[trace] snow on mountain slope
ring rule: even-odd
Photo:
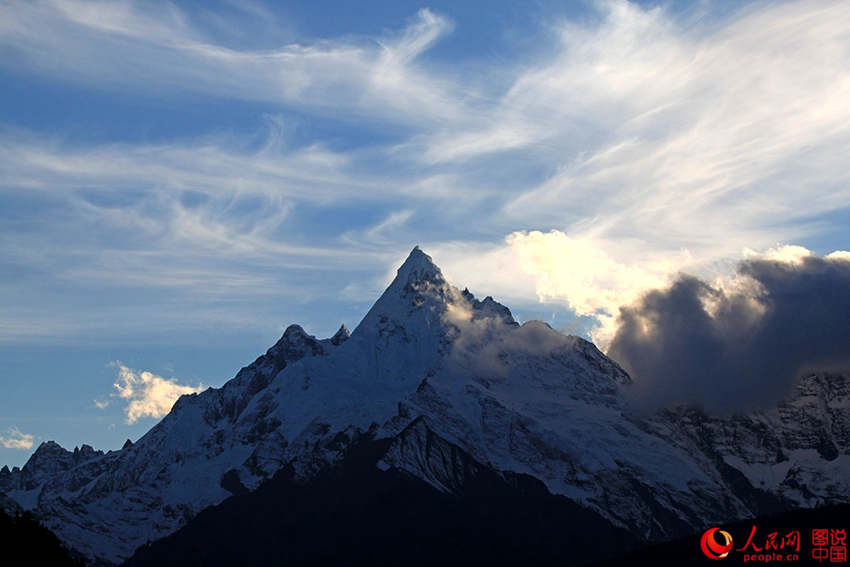
[[[710,415],[693,408],[680,408],[662,411],[651,423],[656,433],[670,443],[691,451],[700,451],[711,456],[718,468],[739,471],[751,486],[796,506],[809,507],[846,502],[850,493],[850,376],[839,373],[811,373],[801,378],[790,395],[774,408],[724,418]]]
[[[181,397],[167,416],[133,445],[104,454],[87,450],[75,461],[59,446],[42,445],[22,470],[0,471],[0,490],[24,507],[32,509],[67,543],[91,557],[108,562],[120,562],[142,544],[171,533],[205,507],[220,502],[232,492],[253,489],[288,464],[305,480],[339,459],[352,439],[363,435],[394,439],[378,466],[405,470],[442,490],[451,490],[455,467],[429,450],[429,439],[440,438],[496,471],[523,473],[539,478],[553,493],[565,495],[647,540],[661,539],[789,503],[811,504],[821,499],[848,500],[837,472],[847,472],[846,388],[834,396],[817,388],[769,414],[722,420],[683,410],[667,412],[648,420],[632,415],[623,398],[631,378],[587,341],[560,334],[539,321],[517,325],[508,309],[488,297],[482,301],[450,285],[428,256],[415,247],[387,289],[350,336],[344,326],[333,338],[317,340],[293,324],[275,345],[223,387]],[[783,449],[786,461],[771,452],[774,446]]]
[[[260,439],[273,432],[273,427],[259,415],[239,420],[248,404],[289,361],[305,357],[324,356],[347,338],[349,332],[344,327],[331,339],[318,341],[294,324],[273,347],[221,388],[181,397],[167,416],[134,444],[126,444],[122,450],[99,454],[73,467],[68,464],[71,454],[52,442],[42,444],[24,467],[0,478],[0,488],[25,508],[34,509],[60,538],[88,556],[110,562],[117,562],[125,558],[138,546],[174,531],[200,510],[229,496],[230,492],[222,487],[222,477],[227,471],[244,463]]]

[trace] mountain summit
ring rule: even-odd
[[[23,507],[34,511],[64,542],[93,559],[118,564],[142,544],[166,536],[188,523],[201,511],[234,495],[255,491],[284,470],[299,483],[318,478],[345,459],[351,447],[374,441],[380,449],[374,464],[381,471],[397,471],[446,495],[459,492],[471,470],[486,471],[496,479],[531,478],[553,493],[645,541],[664,540],[718,523],[778,509],[848,501],[849,434],[835,424],[850,423],[846,376],[831,377],[830,388],[804,388],[776,411],[722,420],[686,408],[641,418],[630,411],[624,395],[632,379],[614,362],[582,338],[563,335],[538,320],[518,325],[507,308],[488,296],[483,301],[449,284],[431,258],[416,246],[398,271],[396,277],[350,335],[344,325],[332,338],[318,339],[296,324],[288,327],[279,341],[222,387],[182,396],[164,418],[135,443],[105,454],[88,449],[73,453],[51,446],[38,451],[22,469],[0,473],[0,490]],[[826,403],[817,401],[826,392],[845,392]]]
[[[412,279],[420,280],[437,281],[445,283],[441,270],[433,262],[432,258],[421,250],[417,244],[412,250],[405,261],[397,271],[397,278],[403,281],[409,281]]]

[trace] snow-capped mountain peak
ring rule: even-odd
[[[459,295],[456,289],[447,283],[441,271],[433,262],[430,256],[421,251],[417,245],[410,253],[404,263],[400,266],[394,279],[368,312],[352,334],[352,338],[356,338],[360,335],[379,336],[398,328],[417,326],[411,320],[415,319],[426,326],[437,326],[441,315],[445,312],[447,305],[454,302]]]
[[[407,258],[397,271],[397,279],[406,282],[413,280],[417,280],[421,281],[425,280],[437,283],[445,283],[445,280],[439,267],[435,264],[430,256],[422,251],[417,244],[411,251]]]
[[[223,386],[180,398],[169,413],[137,442],[105,454],[83,447],[73,454],[54,444],[43,444],[22,471],[0,471],[0,489],[26,509],[33,509],[64,541],[93,558],[118,563],[147,541],[172,533],[201,510],[235,493],[254,489],[284,468],[304,482],[341,460],[353,441],[364,438],[388,441],[378,466],[400,470],[442,491],[450,491],[459,468],[446,460],[456,449],[496,474],[535,476],[551,493],[565,496],[649,541],[686,533],[698,526],[759,513],[763,503],[845,501],[849,498],[838,472],[847,469],[846,427],[849,409],[818,397],[846,391],[846,378],[806,388],[802,400],[780,408],[776,416],[710,422],[691,413],[662,413],[650,419],[632,415],[621,392],[632,380],[619,366],[586,340],[561,334],[539,320],[517,325],[509,309],[488,296],[482,301],[450,284],[428,255],[415,246],[385,291],[350,335],[344,324],[331,338],[319,339],[291,324],[275,344]],[[777,438],[771,451],[723,441],[736,438],[738,429],[756,445],[765,422],[788,429],[794,451],[773,450],[791,442]],[[810,435],[810,426],[793,424],[794,411],[806,415],[806,423],[838,423],[825,434]],[[786,481],[755,486],[769,472],[770,479],[787,473]]]

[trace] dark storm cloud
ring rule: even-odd
[[[669,289],[651,291],[632,306],[621,308],[619,327],[607,353],[629,370],[635,380],[634,396],[639,406],[650,407],[682,402],[701,405],[711,410],[730,411],[773,403],[786,394],[800,374],[809,370],[850,368],[850,260],[809,255],[796,263],[760,259],[741,262],[737,272],[752,284],[731,292],[718,289],[695,277],[682,275]]]

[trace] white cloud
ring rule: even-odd
[[[601,324],[594,337],[603,347],[611,337],[619,305],[631,302],[645,290],[665,285],[680,269],[706,276],[729,272],[747,247],[767,251],[768,258],[799,258],[802,248],[776,245],[811,238],[831,225],[815,219],[850,203],[850,176],[845,163],[850,144],[850,97],[850,5],[842,2],[790,2],[748,5],[726,20],[679,21],[661,7],[646,9],[623,1],[599,2],[598,20],[555,22],[551,28],[560,41],[548,54],[521,72],[478,129],[443,132],[415,143],[424,161],[466,164],[508,162],[517,166],[529,159],[552,171],[543,181],[523,186],[504,199],[501,212],[492,218],[501,225],[556,227],[551,232],[510,232],[504,245],[490,248],[486,258],[514,258],[520,271],[533,280],[532,290],[543,301],[564,301],[579,313],[595,316]],[[514,284],[494,262],[482,267],[478,258],[471,269],[457,262],[457,279],[471,281],[482,271],[507,285],[506,295],[529,293],[527,277]]]
[[[109,400],[98,399],[94,399],[93,402],[95,406],[99,409],[104,409],[109,406],[110,402]]]
[[[847,3],[788,3],[758,6],[720,29],[686,28],[659,9],[645,11],[631,4],[612,2],[598,27],[564,26],[562,50],[549,62],[520,77],[503,103],[507,115],[521,114],[520,125],[533,125],[540,135],[528,143],[545,143],[563,152],[556,174],[506,205],[505,214],[518,221],[530,218],[546,223],[561,223],[614,240],[623,235],[643,238],[649,246],[686,246],[696,253],[718,245],[730,251],[749,245],[761,248],[776,242],[777,224],[800,216],[821,214],[848,201],[847,170],[841,165],[850,140],[850,109],[841,102],[850,96],[846,28],[850,15]],[[780,241],[805,236],[809,227],[795,222]]]
[[[774,247],[762,252],[754,251],[747,248],[744,252],[744,257],[749,258],[762,258],[768,260],[798,265],[803,263],[806,258],[813,256],[813,253],[808,249],[802,246],[796,245],[785,245]]]
[[[167,143],[155,145],[110,144],[91,147],[75,147],[62,141],[17,130],[0,130],[0,147],[4,151],[0,165],[11,173],[4,181],[4,187],[67,193],[75,187],[108,188],[113,194],[139,190],[140,186],[173,192],[191,190],[215,198],[244,194],[262,196],[285,210],[288,202],[295,198],[303,202],[325,202],[331,198],[343,197],[353,200],[370,200],[366,196],[352,193],[352,189],[370,190],[372,201],[382,193],[374,180],[367,177],[353,178],[345,173],[348,158],[316,144],[296,149],[287,149],[282,142],[282,126],[269,119],[266,145],[257,150],[247,149],[221,138],[202,138],[183,143]]]
[[[386,198],[387,192],[366,175],[354,175],[344,171],[348,158],[315,145],[294,149],[287,148],[280,124],[270,119],[266,142],[260,149],[248,149],[221,139],[198,139],[183,143],[152,145],[111,144],[76,148],[59,140],[20,131],[0,131],[0,169],[7,172],[0,194],[26,199],[39,194],[38,201],[62,209],[63,215],[51,215],[47,225],[34,232],[14,231],[4,235],[1,246],[4,257],[48,269],[65,281],[112,282],[121,285],[187,289],[195,294],[287,294],[289,287],[277,279],[272,269],[324,270],[380,261],[386,253],[351,243],[347,250],[326,240],[314,242],[280,238],[281,230],[293,222],[293,209],[321,209],[326,207],[364,206]],[[25,211],[20,222],[42,223],[40,208]],[[87,236],[97,233],[103,237],[93,244]]]
[[[570,308],[580,315],[592,316],[600,322],[600,327],[591,333],[594,341],[603,348],[613,337],[620,306],[630,304],[648,289],[665,286],[673,275],[693,261],[687,251],[674,254],[634,250],[627,246],[612,250],[605,241],[596,242],[591,238],[572,238],[559,230],[546,233],[534,231],[528,233],[517,232],[508,237],[507,244],[516,253],[520,269],[530,274],[536,280],[536,292],[541,301],[561,300],[567,302]]]
[[[4,435],[0,435],[0,445],[8,449],[16,449],[27,450],[32,449],[34,442],[34,436],[31,434],[25,434],[15,427],[11,427],[6,430]]]
[[[413,217],[414,211],[410,209],[397,210],[390,213],[377,223],[365,229],[345,231],[341,236],[341,240],[351,245],[356,246],[368,245],[382,247],[394,244],[393,236],[398,234],[400,229]]]
[[[620,306],[632,302],[648,289],[666,285],[677,272],[693,263],[693,259],[685,250],[672,254],[656,252],[642,248],[639,243],[622,242],[619,249],[610,250],[604,240],[595,240],[590,237],[572,237],[561,231],[554,230],[544,233],[539,231],[515,232],[507,236],[504,243],[484,249],[474,249],[467,246],[436,247],[434,255],[452,280],[489,294],[509,303],[535,297],[541,302],[556,302],[564,304],[577,314],[595,318],[600,324],[592,333],[593,340],[603,348],[613,336]]]
[[[423,56],[454,27],[447,17],[422,9],[400,30],[369,38],[341,37],[279,44],[269,49],[236,49],[216,41],[191,17],[173,7],[147,12],[135,3],[49,2],[9,2],[0,6],[0,46],[7,49],[4,65],[104,88],[172,95],[187,91],[269,104],[272,113],[290,110],[387,129],[393,136],[337,150],[319,142],[288,149],[279,115],[269,119],[273,132],[260,150],[212,137],[151,144],[75,144],[10,131],[0,137],[0,168],[6,192],[52,196],[61,202],[69,224],[50,218],[55,234],[4,234],[3,254],[29,265],[42,261],[68,234],[76,252],[63,257],[86,259],[67,269],[45,266],[67,280],[200,290],[205,294],[266,296],[270,290],[290,290],[289,300],[307,287],[273,278],[271,273],[380,268],[417,243],[422,244],[458,283],[506,300],[558,301],[601,322],[594,338],[606,343],[619,305],[689,269],[707,277],[730,272],[744,249],[767,250],[785,242],[805,242],[840,223],[822,217],[850,203],[850,104],[850,4],[824,1],[743,4],[723,17],[614,1],[591,3],[590,12],[579,19],[549,18],[532,51],[494,70],[492,60],[468,60],[461,71]],[[80,242],[75,226],[111,228],[124,245],[111,249]],[[80,186],[115,196],[136,195],[124,202],[99,205],[79,194]],[[349,215],[345,207],[387,211],[387,216],[365,229],[363,216]],[[333,219],[312,232],[293,223],[298,218]],[[9,322],[0,325],[9,334],[31,314],[10,311]],[[353,293],[371,286],[344,276],[340,287]],[[257,203],[250,214],[234,214],[251,200]],[[198,204],[183,202],[184,194],[198,195]],[[61,328],[56,317],[42,329]],[[338,297],[340,289],[318,291]]]
[[[118,393],[112,394],[128,401],[125,411],[127,416],[126,423],[132,424],[144,417],[160,418],[168,413],[180,395],[202,392],[205,388],[202,383],[195,387],[179,384],[175,378],[167,379],[147,371],[139,371],[131,369],[116,361],[112,364],[118,368],[118,381],[113,384]]]
[[[57,0],[49,1],[11,1],[0,7],[0,44],[10,50],[4,65],[14,65],[55,77],[116,88],[139,88],[163,94],[176,88],[208,94],[315,109],[330,108],[378,114],[405,123],[418,124],[464,118],[451,83],[434,79],[417,65],[416,58],[453,27],[450,20],[422,8],[400,33],[386,35],[375,41],[358,41],[348,38],[319,40],[306,45],[293,43],[266,50],[235,49],[216,43],[194,24],[189,15],[168,2],[145,9],[135,3]],[[262,25],[262,18],[256,19],[253,26]]]
[[[366,232],[366,236],[370,239],[379,239],[383,238],[382,234],[396,227],[404,225],[413,215],[413,211],[408,209],[394,212],[388,215],[384,220],[372,227]]]

